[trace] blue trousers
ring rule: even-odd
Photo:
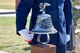
[[[52,44],[56,45],[56,53],[66,53],[66,45],[63,45],[60,40],[60,38],[58,34],[53,34],[55,35],[51,34],[50,35],[50,42],[47,44]],[[34,45],[38,44],[37,40],[37,36],[39,35],[35,34],[33,40],[31,41],[33,42],[28,44]],[[46,35],[41,35],[41,41],[44,42],[47,40],[46,37],[47,39]]]

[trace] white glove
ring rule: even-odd
[[[27,41],[31,41],[33,38],[34,34],[32,33],[27,29],[23,29],[17,32]]]
[[[67,34],[66,41],[66,42],[70,41],[70,35]]]

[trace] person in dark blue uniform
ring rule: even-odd
[[[32,34],[31,31],[34,27],[36,23],[37,15],[41,14],[42,13],[38,10],[40,10],[39,5],[40,3],[44,3],[47,2],[51,4],[51,6],[47,8],[46,7],[46,11],[45,9],[46,13],[51,15],[52,22],[54,26],[54,28],[56,28],[58,32],[54,34],[50,34],[50,39],[51,37],[49,44],[55,44],[57,48],[56,53],[66,53],[66,45],[67,43],[70,39],[71,32],[72,22],[72,9],[71,0],[21,0],[16,10],[16,28],[17,34],[22,36],[29,44],[33,45],[34,44],[38,44],[37,39],[37,34]],[[32,13],[30,21],[30,26],[28,31],[28,28],[26,28],[27,17],[29,13],[31,8],[32,8]],[[46,40],[45,35],[41,37],[41,41],[45,41]]]

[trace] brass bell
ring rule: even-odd
[[[45,4],[41,3],[39,7],[40,7],[40,11],[42,11],[42,14],[39,14],[37,17],[36,24],[34,28],[33,30],[32,28],[32,32],[36,34],[52,34],[57,32],[57,31],[54,27],[52,23],[51,15],[45,13],[45,10],[46,6],[50,6],[50,4],[48,3],[43,3]]]

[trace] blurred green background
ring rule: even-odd
[[[15,9],[15,1],[17,0],[0,0],[0,9]]]
[[[16,17],[14,16],[14,17],[6,17],[5,15],[4,17],[1,16],[0,18],[0,51],[6,51],[6,52],[10,52],[10,53],[30,53],[30,45],[28,43],[24,41],[24,39],[21,37],[17,35],[16,35],[16,26],[15,26],[15,19]],[[16,0],[0,0],[0,9],[4,9],[4,10],[15,10],[15,2]],[[29,17],[28,17],[29,18]],[[28,20],[29,20],[29,19]],[[28,21],[29,22],[29,21]]]

